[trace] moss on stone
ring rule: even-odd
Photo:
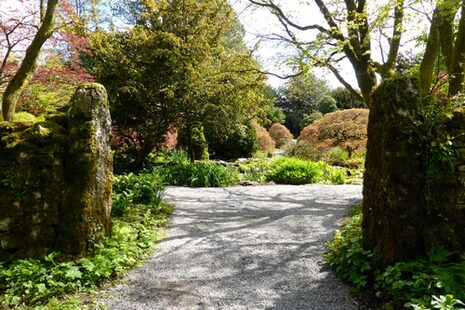
[[[66,131],[63,127],[53,122],[46,121],[44,122],[39,122],[34,124],[30,127],[23,131],[14,132],[7,135],[1,138],[3,144],[5,149],[13,149],[19,147],[23,150],[30,150],[35,148],[40,147],[45,144],[49,144],[52,146],[54,145],[53,141],[59,142],[61,145],[67,141]]]
[[[57,250],[67,254],[82,255],[86,253],[90,246],[109,234],[111,230],[111,220],[110,216],[112,180],[112,157],[108,144],[110,129],[110,123],[107,98],[102,85],[89,84],[82,87],[79,96],[86,101],[87,107],[78,102],[69,114],[59,113],[50,117],[45,122],[24,123],[0,122],[0,209],[0,261],[8,261],[14,258],[29,257],[40,257],[52,250]],[[97,130],[94,126],[101,126]]]

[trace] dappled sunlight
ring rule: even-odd
[[[160,309],[169,305],[170,309],[202,308],[231,309],[357,309],[356,304],[343,284],[337,280],[322,261],[325,246],[346,210],[347,206],[361,198],[361,186],[331,186],[323,185],[301,186],[266,186],[249,187],[203,188],[194,189],[179,187],[167,188],[166,198],[177,206],[171,228],[158,247],[163,250],[154,255],[150,261],[128,277],[127,286],[117,288],[115,292],[124,291],[128,298],[144,309],[150,306]],[[118,299],[108,301],[111,308],[118,309]],[[324,306],[320,305],[316,300],[324,301]],[[343,198],[334,199],[337,193]],[[146,270],[151,273],[145,276]]]

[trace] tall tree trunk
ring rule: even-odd
[[[429,94],[433,76],[434,69],[436,62],[440,49],[440,26],[442,22],[443,18],[440,6],[436,7],[434,12],[427,43],[424,55],[420,64],[420,77],[420,89],[423,95]]]
[[[22,92],[29,82],[37,65],[38,60],[42,46],[53,33],[53,25],[55,18],[55,14],[59,1],[60,0],[48,0],[47,5],[47,9],[41,25],[29,47],[27,48],[25,56],[18,70],[8,84],[3,96],[2,105],[2,114],[4,119],[11,122],[15,110],[18,99]]]
[[[357,82],[361,92],[364,102],[368,105],[370,105],[371,99],[371,95],[373,91],[377,84],[377,81],[375,73],[372,67],[369,63],[369,60],[365,61],[361,61],[355,64],[353,62],[352,64],[354,68],[356,75]]]
[[[449,96],[454,96],[463,91],[464,87],[465,61],[465,0],[462,0],[462,7],[461,18],[459,24],[458,31],[456,37],[453,56],[453,61],[449,74],[450,78],[449,89]]]

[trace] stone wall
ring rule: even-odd
[[[111,208],[112,160],[109,144],[111,124],[105,88],[97,84],[88,84],[80,87],[73,98],[69,112],[53,116],[46,121],[33,124],[0,122],[0,261],[9,261],[16,258],[31,257],[42,257],[51,251],[59,251],[63,253],[78,256],[84,255],[93,244],[109,234],[111,229],[110,212]]]
[[[465,170],[465,109],[456,109],[432,124],[426,124],[424,117],[419,108],[420,102],[415,80],[401,78],[384,81],[373,94],[369,118],[366,169],[364,180],[363,223],[363,236],[366,247],[379,253],[383,265],[412,258],[425,253],[434,246],[442,246],[453,251],[465,251]],[[434,155],[437,149],[444,153],[436,160]]]
[[[465,108],[457,108],[448,115],[446,119],[433,128],[433,132],[436,139],[432,142],[433,146],[429,154],[429,172],[426,182],[425,194],[429,199],[425,212],[428,216],[429,221],[424,231],[424,237],[427,247],[434,245],[440,245],[452,251],[464,252],[465,248],[465,194]]]

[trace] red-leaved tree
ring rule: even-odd
[[[316,121],[303,129],[297,141],[308,141],[313,147],[324,149],[328,147],[339,147],[346,150],[349,155],[349,159],[356,152],[364,151],[366,147],[368,116],[369,112],[368,109],[350,109],[346,110],[342,110],[327,114],[322,118]]]
[[[13,0],[2,6],[0,10],[0,55],[1,59],[0,68],[0,92],[3,100],[0,110],[0,119],[11,120],[21,95],[31,80],[41,83],[56,84],[60,82],[64,83],[89,81],[93,79],[84,67],[81,60],[82,55],[89,52],[88,45],[84,35],[83,28],[84,21],[78,17],[72,5],[64,0]],[[61,63],[59,67],[37,66],[43,50],[52,51],[61,54],[66,61]]]

